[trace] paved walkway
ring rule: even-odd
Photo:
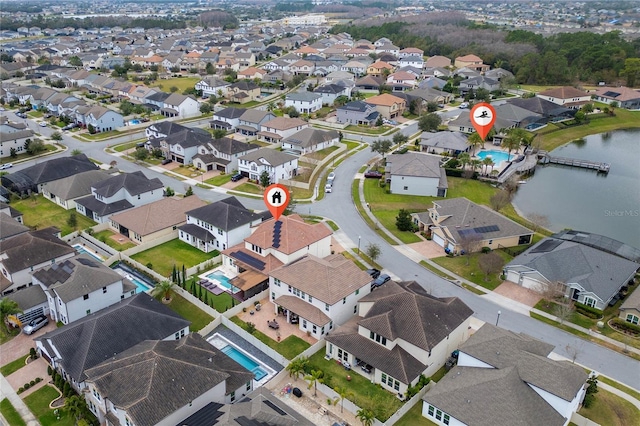
[[[4,376],[0,375],[0,400],[7,398],[23,419],[26,422],[27,426],[39,426],[40,424],[37,420],[33,414],[11,386]]]

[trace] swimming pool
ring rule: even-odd
[[[152,289],[153,287],[152,285],[144,281],[140,278],[134,275],[129,271],[124,269],[119,265],[115,267],[114,266],[113,270],[119,273],[123,277],[128,279],[136,285],[136,294],[146,292]]]
[[[96,259],[101,262],[103,261],[103,258],[97,254],[93,252],[88,250],[83,246],[80,244],[74,244],[72,247],[75,249],[78,254],[86,254]]]
[[[254,361],[246,355],[238,350],[234,346],[227,345],[220,350],[244,367],[253,373],[256,381],[260,381],[269,374],[261,368],[259,364]]]
[[[227,290],[231,291],[235,294],[241,290],[237,287],[231,285],[228,278],[223,274],[219,272],[213,272],[206,275],[206,278],[212,281],[217,285]]]
[[[129,124],[132,125],[136,125],[141,123],[141,121],[137,119],[133,119],[129,121]]]
[[[477,157],[483,160],[487,157],[490,157],[496,165],[500,164],[500,163],[505,161],[509,161],[510,158],[508,153],[503,151],[492,150],[484,151],[484,150],[477,153]]]

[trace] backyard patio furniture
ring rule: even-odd
[[[266,321],[268,322],[268,326],[273,329],[279,329],[279,325],[276,320],[272,320],[274,321]]]

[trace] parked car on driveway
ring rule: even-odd
[[[29,335],[35,332],[41,328],[48,324],[49,321],[47,317],[43,315],[40,315],[30,321],[23,329],[23,332],[28,335]]]
[[[164,159],[161,163],[163,165],[164,165],[168,164],[172,162],[172,159],[168,158]]]
[[[231,181],[233,182],[237,182],[241,180],[243,178],[242,174],[238,173],[239,174],[236,174],[231,177]]]
[[[375,289],[374,288],[382,286],[385,283],[391,279],[389,275],[385,274],[380,274],[371,284],[371,290]]]
[[[367,269],[366,272],[374,279],[378,278],[379,277],[381,273],[380,270],[373,268],[371,269]]]
[[[47,123],[43,121],[42,120],[39,124],[40,127],[47,127]]]

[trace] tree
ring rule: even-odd
[[[83,62],[82,61],[79,57],[74,55],[69,58],[68,63],[72,66],[77,67],[81,67],[83,66]]]
[[[17,152],[15,148],[11,147],[10,150],[10,157],[16,159],[18,155],[17,156]]]
[[[467,164],[471,161],[471,156],[466,152],[459,154],[457,158],[459,159],[458,160],[462,165],[462,169],[464,170]]]
[[[626,85],[629,87],[634,87],[638,79],[640,79],[640,58],[626,58],[623,69],[620,74],[626,76]]]
[[[382,126],[384,124],[382,115],[378,115],[378,117],[375,123],[375,126],[378,127]]]
[[[314,396],[317,396],[317,383],[320,382],[321,384],[324,374],[322,370],[311,370],[310,374],[306,375],[304,379],[310,382],[309,383],[308,389],[314,388]]]
[[[286,369],[289,373],[289,376],[294,378],[296,380],[304,373],[308,364],[308,357],[298,357],[292,361],[287,365]]]
[[[442,122],[440,115],[433,113],[428,113],[420,117],[418,124],[419,129],[425,132],[436,131]]]
[[[489,276],[500,271],[504,263],[501,257],[496,253],[492,251],[488,253],[480,255],[478,261],[478,265],[481,270],[485,273],[485,281],[489,281]]]
[[[334,101],[334,105],[335,107],[339,107],[345,105],[349,100],[349,98],[348,97],[344,95],[339,95]]]
[[[263,188],[265,188],[270,185],[271,181],[271,178],[267,170],[265,170],[260,174],[259,179],[260,183]]]
[[[511,197],[508,191],[504,190],[501,190],[491,196],[489,202],[491,206],[495,211],[499,211],[510,203]]]
[[[170,187],[167,187],[164,191],[164,196],[167,197],[171,197],[175,195],[175,191]]]
[[[477,158],[473,158],[470,162],[471,168],[474,173],[478,168],[481,168],[482,164],[482,160],[481,160]],[[472,175],[469,177],[473,176],[473,172]]]
[[[334,390],[338,395],[341,403],[341,414],[343,411],[343,402],[345,398],[353,397],[353,392],[349,391],[346,387],[335,387]]]
[[[43,142],[39,139],[35,139],[29,143],[27,148],[26,149],[27,153],[30,155],[36,155],[46,150],[46,148]]]
[[[592,103],[588,103],[584,105],[583,106],[581,109],[584,113],[592,113],[594,110],[594,106]]]
[[[212,110],[211,104],[205,102],[201,104],[199,109],[202,114],[209,114]]]
[[[184,195],[185,198],[193,195],[194,194],[193,189],[191,186],[189,186],[186,191]]]
[[[401,145],[407,142],[409,138],[405,135],[400,132],[396,132],[393,137],[392,140],[394,145]]]
[[[76,228],[77,224],[77,217],[75,211],[71,211],[69,217],[67,220],[67,224],[74,229]]]
[[[577,111],[574,116],[574,119],[577,124],[582,123],[586,118],[586,114],[582,111]]]
[[[0,317],[7,330],[8,330],[7,316],[18,314],[23,312],[19,307],[19,305],[14,301],[10,299],[5,297],[5,298],[0,299]]]
[[[482,161],[482,163],[485,169],[485,174],[488,174],[487,168],[490,167],[492,168],[496,165],[490,157],[485,157]]]
[[[163,301],[167,303],[171,301],[176,285],[172,281],[165,280],[155,285],[152,293],[154,296],[159,295],[163,295]]]
[[[384,159],[386,153],[389,152],[392,146],[393,145],[391,140],[387,139],[383,139],[381,140],[375,140],[375,141],[371,143],[370,147],[372,152],[376,152],[382,155]]]
[[[570,300],[566,303],[558,303],[555,308],[554,311],[555,316],[560,320],[560,324],[563,324],[571,315],[575,309],[573,304]]]
[[[206,66],[205,67],[205,71],[207,75],[211,75],[215,74],[215,69],[214,65],[210,62],[207,62]]]
[[[223,129],[214,129],[212,132],[212,136],[214,139],[218,139],[222,138],[227,135],[226,134],[227,132]]]
[[[170,92],[173,93],[177,92],[179,90],[178,87],[174,86],[171,86],[169,89]]]
[[[76,424],[84,417],[87,410],[86,400],[82,397],[78,395],[73,395],[66,399],[65,404],[63,409],[71,416],[76,420]]]
[[[517,151],[521,145],[529,145],[532,138],[530,133],[523,129],[519,128],[513,128],[506,131],[507,135],[502,141],[502,146],[508,150],[509,160],[511,151],[515,150]]]
[[[473,252],[478,251],[482,238],[480,234],[474,233],[462,235],[460,237],[459,245],[462,251],[461,255],[462,254],[466,256],[466,265],[468,266],[470,263],[470,256]]]
[[[586,390],[585,395],[583,402],[583,406],[586,408],[590,408],[595,400],[595,394],[598,393],[598,382],[596,376],[593,376],[587,379],[588,386]]]
[[[136,149],[133,154],[134,159],[138,162],[143,161],[144,161],[148,158],[149,154],[148,150],[144,148],[141,147]]]
[[[57,141],[61,141],[62,139],[62,134],[59,132],[56,131],[52,133],[50,137],[51,139]]]
[[[377,259],[380,256],[381,252],[380,246],[374,243],[370,243],[366,246],[365,250],[365,254],[375,263]]]
[[[368,409],[361,409],[357,411],[356,416],[361,422],[364,426],[372,426],[375,418],[375,416],[374,412]]]
[[[480,147],[484,146],[484,141],[477,132],[473,132],[468,138],[467,141],[471,147],[472,149],[472,156],[475,155],[475,151],[476,147]]]
[[[87,129],[90,134],[94,134],[96,133],[96,129],[92,124],[88,124],[87,127]]]
[[[428,101],[426,106],[428,114],[429,113],[433,113],[437,111],[438,109],[438,105],[436,102],[432,101],[429,102]]]
[[[405,209],[400,209],[400,210],[396,218],[396,227],[401,231],[410,231],[413,229],[413,225],[409,211]]]

